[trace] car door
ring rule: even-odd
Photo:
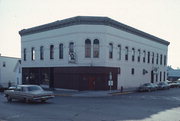
[[[24,91],[23,93],[23,87],[18,86],[14,92],[14,98],[20,100],[24,99],[24,93],[23,95]]]

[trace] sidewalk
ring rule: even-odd
[[[63,96],[78,97],[104,97],[116,95],[122,95],[132,93],[136,91],[130,90],[126,90],[122,92],[119,90],[113,90],[109,91],[111,90],[101,91],[84,91],[70,90],[64,89],[66,90],[62,89],[55,89],[54,92],[55,96]]]

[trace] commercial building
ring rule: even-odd
[[[23,83],[34,84],[47,85],[51,88],[64,88],[82,90],[107,90],[111,87],[113,89],[120,89],[121,87],[128,88],[135,88],[144,83],[150,82],[154,83],[166,80],[167,76],[167,54],[169,42],[154,36],[131,27],[106,17],[78,16],[31,28],[22,30],[18,33],[21,35],[22,54],[22,79]]]

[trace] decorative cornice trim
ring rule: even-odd
[[[146,38],[151,40],[168,46],[170,43],[167,41],[154,36],[139,30],[114,20],[107,17],[103,17],[85,16],[76,16],[78,17],[74,17],[66,19],[60,21],[56,21],[51,23],[42,25],[35,27],[30,28],[28,29],[24,29],[20,31],[19,32],[19,33],[21,36],[28,35],[32,34],[46,31],[61,28],[76,25],[84,25],[82,24],[89,25],[104,25],[108,26],[125,31],[129,33],[131,33],[137,35],[141,37]]]

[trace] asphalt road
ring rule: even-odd
[[[22,102],[16,101],[8,103],[1,93],[0,96],[0,121],[125,121],[132,121],[136,120],[149,121],[180,121],[180,88],[176,88],[178,89],[173,89],[160,91],[150,92],[139,93],[135,93],[124,95],[119,95],[107,97],[56,97],[50,100],[46,103],[31,103],[27,104]]]

